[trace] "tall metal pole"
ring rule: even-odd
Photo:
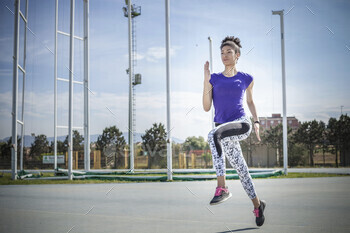
[[[84,0],[84,159],[84,165],[85,171],[90,171],[90,123],[89,118],[90,120],[89,103],[89,2],[88,0]]]
[[[170,0],[165,0],[166,24],[166,79],[167,101],[167,152],[167,168],[168,180],[172,180],[172,151],[171,132],[171,128],[170,107]]]
[[[19,8],[20,0],[15,0],[15,11],[14,18],[15,16],[14,22],[15,20],[14,27],[14,41],[13,64],[13,87],[12,110],[12,130],[11,155],[12,177],[13,180],[17,180],[17,112],[18,92],[17,94],[18,86],[18,65],[19,49],[18,51],[19,43]]]
[[[73,139],[72,135],[73,121],[73,79],[74,65],[73,67],[74,61],[74,18],[75,4],[75,0],[71,0],[70,25],[70,51],[69,72],[70,70],[69,77],[69,109],[68,130],[69,131],[68,138],[68,180],[72,180],[73,176],[72,171],[72,165]]]
[[[56,171],[57,167],[57,41],[58,21],[58,0],[56,0],[55,5],[55,39],[54,44],[55,42],[54,59],[54,168]]]
[[[25,128],[24,117],[25,95],[26,67],[26,56],[27,36],[27,30],[26,30],[28,22],[28,0],[25,0],[26,7],[25,8],[25,14],[24,16],[22,11],[22,17],[23,15],[25,19],[24,42],[24,55],[23,68],[25,72],[23,72],[22,100],[22,109],[21,118],[22,122],[21,133],[21,142],[20,161],[20,170],[24,170],[23,163],[24,143],[24,138]]]
[[[287,136],[287,126],[286,105],[286,88],[285,67],[285,58],[284,37],[284,23],[283,18],[284,14],[284,10],[280,10],[282,11],[272,11],[273,16],[274,15],[280,15],[281,39],[281,46],[282,66],[282,84],[283,104],[283,145],[284,165],[284,172],[287,176],[288,172],[287,170],[288,166],[288,157]]]
[[[209,43],[209,57],[210,67],[210,71],[213,72],[213,68],[212,53],[212,40],[210,36],[208,37]],[[211,111],[211,112],[212,129],[214,129],[215,125],[214,120],[214,104]]]
[[[131,19],[132,21],[131,10],[132,12],[131,5],[131,0],[128,0],[128,30],[129,38],[128,36],[129,42],[129,137],[130,157],[130,172],[134,173],[134,156],[133,135],[133,97],[132,99],[133,93],[133,79],[132,58],[132,24]]]

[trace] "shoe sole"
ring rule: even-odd
[[[215,205],[220,204],[224,202],[230,198],[231,196],[232,198],[232,194],[230,193],[229,192],[229,196],[226,198],[218,202],[212,203],[209,204],[211,205]]]

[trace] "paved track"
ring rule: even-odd
[[[350,203],[350,177],[330,177],[326,178],[279,179],[254,179],[254,183],[261,198],[267,201],[265,224],[260,228],[255,225],[252,204],[242,188],[239,180],[228,180],[227,184],[233,195],[228,201],[216,206],[207,205],[215,192],[216,181],[137,183],[107,184],[69,184],[47,185],[16,185],[0,186],[0,232],[15,233],[19,232],[72,233],[82,232],[86,233],[107,232],[180,232],[267,232],[271,233],[310,232],[350,232],[350,219],[349,215]]]

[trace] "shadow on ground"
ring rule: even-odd
[[[231,230],[220,232],[216,232],[219,233],[226,233],[235,232],[244,231],[251,230],[260,229],[256,227],[254,228],[245,228],[233,230]]]

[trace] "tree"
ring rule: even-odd
[[[66,142],[61,141],[57,141],[57,153],[64,153],[68,151],[68,148],[66,144],[64,143]],[[51,153],[54,153],[54,141],[51,141],[50,148],[51,149]],[[68,142],[68,139],[67,140]]]
[[[152,165],[156,165],[154,164],[160,165],[160,167],[166,167],[166,161],[167,163],[166,154],[167,145],[166,142],[167,134],[164,126],[162,123],[156,124],[158,123],[154,123],[152,127],[150,129],[146,130],[144,135],[141,136],[142,140],[142,144],[145,152],[147,153],[148,159],[148,168],[150,169]]]
[[[262,138],[262,142],[267,145],[270,146],[275,149],[278,153],[278,166],[282,166],[282,151],[283,147],[282,142],[283,144],[283,139],[282,124],[280,124],[276,126],[266,130],[263,135]]]
[[[338,167],[338,155],[340,140],[338,132],[340,131],[339,126],[339,124],[336,118],[330,118],[327,125],[326,134],[327,140],[328,140],[330,145],[333,145],[334,150],[335,154],[335,159],[336,167]]]
[[[291,137],[288,137],[288,165],[291,167],[293,167],[301,165],[301,166],[305,165],[305,158],[304,160],[305,149],[304,145],[299,144],[294,141],[293,136],[289,136]]]
[[[73,130],[73,150],[75,151],[79,151],[83,150],[84,146],[82,142],[84,141],[84,137],[81,135],[80,135],[79,131],[75,130]],[[68,151],[68,135],[67,135],[64,142],[64,148],[67,148]]]
[[[187,152],[187,153],[191,153],[192,150],[210,150],[208,142],[201,136],[197,137],[193,136],[191,137],[187,137],[185,141],[182,145],[183,150]],[[204,152],[201,156],[203,157],[205,164],[206,168],[208,166],[208,162],[212,159],[211,154],[212,153]]]
[[[256,148],[259,143],[257,139],[255,131],[254,126],[253,118],[251,118],[252,124],[252,129],[250,134],[247,139],[244,140],[239,143],[241,143],[242,151],[246,151],[247,155],[247,160],[248,166],[252,166],[253,164],[253,158],[252,154],[256,149]]]
[[[30,154],[28,154],[32,157],[35,157],[40,160],[41,159],[40,156],[42,153],[48,153],[50,150],[49,146],[49,142],[46,135],[42,134],[35,136],[35,134],[32,134],[35,138],[33,143],[31,143],[31,147]]]
[[[278,166],[283,166],[283,126],[282,124],[278,124],[278,125],[269,129],[265,130],[265,131],[262,137],[262,142],[268,146],[270,146],[276,150],[278,154]],[[293,132],[291,128],[287,125],[287,136],[289,141],[291,142],[291,136]]]
[[[323,127],[322,131],[322,135],[320,135],[320,139],[321,145],[320,143],[319,148],[322,152],[323,156],[323,165],[325,165],[325,153],[329,151],[329,140],[327,138],[327,128],[325,124],[322,124],[321,127]]]
[[[337,132],[338,134],[340,150],[340,164],[343,166],[349,166],[350,164],[350,117],[346,114],[347,115],[342,114],[339,119],[338,122],[338,127],[337,127],[339,131]]]
[[[121,131],[115,126],[110,126],[112,127],[106,127],[103,131],[102,135],[99,135],[97,141],[97,149],[107,152],[108,151],[112,153],[114,153],[115,159],[114,168],[117,168],[123,166],[124,149],[126,145],[126,142],[123,136]]]
[[[181,153],[182,144],[180,143],[172,142],[172,153],[175,155],[179,155],[180,151]]]
[[[6,141],[8,142],[2,142],[0,145],[0,155],[2,160],[7,161],[11,161],[11,155],[12,141],[12,137],[11,137]],[[20,152],[21,146],[21,139],[18,135],[17,137],[17,152]]]
[[[206,169],[208,167],[208,163],[212,160],[212,156],[211,153],[208,153],[206,152],[202,154],[203,159],[204,159]]]
[[[318,122],[315,120],[311,121],[302,123],[296,132],[295,131],[294,138],[295,142],[302,144],[304,144],[307,148],[309,152],[309,158],[310,166],[314,166],[314,163],[313,156],[316,145],[322,143],[322,135],[325,129],[325,125],[323,121]]]
[[[68,150],[68,148],[66,144],[62,141],[57,141],[57,151],[63,153],[67,152]]]
[[[197,137],[193,136],[191,137],[187,137],[185,141],[182,145],[183,149],[187,152],[189,152],[193,150],[198,150],[209,149],[209,145],[208,144],[204,139],[202,136]]]

